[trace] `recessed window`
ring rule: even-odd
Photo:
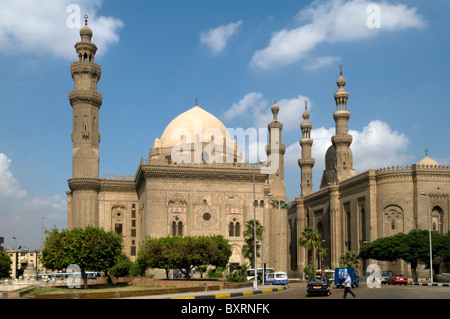
[[[203,216],[203,220],[208,221],[211,219],[211,214],[209,213],[204,213]]]

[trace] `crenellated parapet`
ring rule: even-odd
[[[131,178],[127,179],[100,179],[100,192],[136,192],[136,185],[134,181]]]

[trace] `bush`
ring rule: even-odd
[[[132,263],[128,257],[124,254],[122,254],[118,259],[116,263],[109,271],[110,274],[115,277],[125,277],[130,275],[130,271],[132,267]]]
[[[228,277],[228,281],[233,282],[243,282],[247,281],[247,272],[248,266],[245,262],[245,264],[238,266]]]
[[[224,270],[224,267],[216,267],[216,268],[208,270],[208,278],[218,278],[222,277],[222,274]]]

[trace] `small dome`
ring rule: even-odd
[[[340,87],[344,87],[346,85],[346,81],[344,77],[341,75],[343,74],[341,74],[336,83],[337,83],[337,85],[340,89]]]
[[[438,165],[440,164],[426,155],[426,156],[416,164],[420,165]]]
[[[82,39],[86,38],[86,37],[90,40],[92,37],[93,33],[91,29],[89,28],[88,23],[88,16],[87,14],[84,16],[85,20],[85,26],[83,26],[80,30],[80,35]]]
[[[303,112],[303,118],[304,120],[308,120],[310,116],[309,112],[306,110]]]
[[[84,26],[80,29],[80,35],[81,37],[85,36],[92,37],[93,33],[91,29],[86,25]]]

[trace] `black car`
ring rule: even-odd
[[[328,278],[326,277],[314,277],[309,280],[309,281],[307,285],[307,291],[308,295],[319,294],[323,294],[330,295],[331,293],[331,285]]]

